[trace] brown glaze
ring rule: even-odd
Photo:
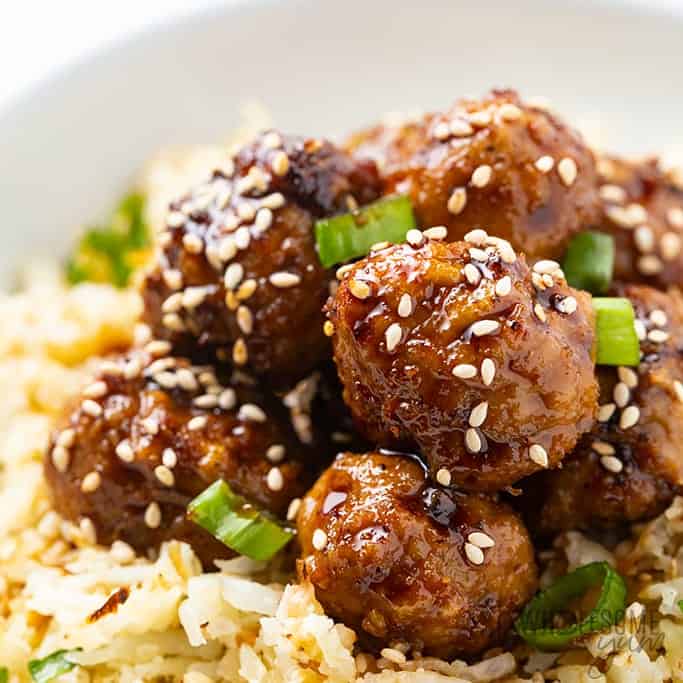
[[[636,424],[626,429],[619,426],[623,410],[617,407],[609,420],[597,423],[591,432],[583,437],[578,447],[563,463],[563,469],[536,476],[527,482],[523,505],[529,510],[528,522],[534,530],[544,534],[565,530],[603,528],[653,517],[663,511],[683,484],[683,457],[680,452],[683,441],[683,404],[674,387],[674,381],[683,381],[683,298],[677,290],[666,294],[640,284],[617,288],[615,294],[629,297],[633,303],[638,319],[647,333],[656,330],[666,331],[671,338],[660,343],[645,339],[641,342],[642,362],[636,370],[638,385],[630,391],[628,404],[638,407],[641,416]],[[617,369],[604,366],[599,368],[602,404],[613,404],[614,388],[619,380]],[[619,472],[610,471],[601,463],[601,454],[595,450],[605,451],[604,443],[611,447],[622,468]],[[660,328],[649,317],[655,310],[664,311],[668,322]]]
[[[377,648],[402,640],[421,652],[441,657],[473,655],[497,643],[504,636],[517,613],[537,588],[533,546],[521,521],[510,508],[480,494],[466,494],[439,487],[428,480],[418,460],[396,454],[373,452],[361,455],[346,453],[339,456],[302,501],[297,525],[304,558],[298,562],[301,580],[310,580],[327,613],[355,629],[366,645]],[[471,532],[484,532],[495,544],[484,549],[483,563],[475,564],[466,556],[465,545]],[[323,550],[313,548],[313,535],[318,528],[326,534],[327,543]]]
[[[339,375],[344,386],[344,397],[361,431],[372,441],[389,447],[420,448],[434,476],[441,467],[450,471],[453,483],[469,490],[499,490],[542,468],[530,456],[531,445],[541,445],[552,468],[574,447],[579,437],[593,425],[598,391],[593,365],[594,321],[589,295],[568,288],[559,270],[552,276],[531,272],[522,256],[516,258],[510,247],[488,237],[479,241],[472,237],[472,242],[444,243],[428,240],[421,246],[399,245],[372,254],[346,270],[335,297],[328,302],[329,318],[334,325],[333,346]],[[476,432],[481,444],[480,452],[472,452],[465,443],[473,408],[486,400],[489,414]],[[496,321],[500,327],[491,334],[478,337],[474,332],[480,321]],[[400,329],[400,340],[393,350],[387,348],[387,330],[392,325]],[[462,364],[474,366],[476,376],[465,378],[452,374]],[[495,364],[495,378],[486,386],[481,363]],[[402,298],[410,298],[412,310],[405,318],[397,313]],[[359,283],[370,288],[366,299],[353,295]],[[510,280],[509,292],[495,293],[504,276]],[[574,301],[577,310],[565,314],[558,309]],[[480,282],[474,285],[466,279],[466,272],[478,274]]]
[[[603,213],[600,229],[613,235],[616,242],[615,279],[627,282],[641,283],[664,289],[672,285],[683,287],[683,190],[661,168],[658,161],[652,158],[637,162],[630,162],[612,157],[601,160],[599,164]]]
[[[411,197],[420,226],[446,225],[450,241],[461,239],[469,230],[479,227],[508,240],[532,262],[540,258],[561,258],[570,237],[598,220],[599,209],[594,158],[582,139],[561,120],[541,108],[525,105],[513,90],[495,90],[480,100],[460,99],[444,113],[429,113],[419,120],[396,126],[381,125],[351,137],[348,146],[357,156],[373,158],[380,167],[387,194],[406,194]],[[558,171],[562,159],[572,159],[578,172],[571,185],[564,181]],[[448,210],[449,199],[456,188],[464,188],[467,202],[459,212]],[[473,181],[474,170],[483,165],[492,167],[491,179],[484,187],[477,187]],[[535,162],[548,155],[554,162],[552,170],[540,171]],[[447,132],[453,122],[455,134]]]
[[[315,248],[314,223],[317,218],[348,210],[349,205],[368,203],[378,195],[378,181],[373,162],[357,162],[325,141],[281,136],[273,131],[263,134],[236,155],[233,169],[215,172],[211,179],[172,205],[167,236],[162,236],[162,249],[144,283],[145,317],[157,337],[171,340],[179,353],[195,355],[202,349],[219,349],[218,355],[286,387],[310,372],[329,352],[329,345],[322,331],[322,306],[328,294],[329,274],[320,264]],[[270,276],[284,273],[297,279],[293,284],[278,287]],[[231,265],[240,272],[227,290],[224,273]],[[200,290],[190,290],[190,303],[186,305],[187,288],[202,287],[200,303],[192,302],[192,294]],[[180,292],[186,292],[180,306],[172,297]],[[178,283],[172,279],[177,271],[182,275]]]
[[[189,501],[217,479],[223,478],[239,495],[283,517],[291,500],[304,492],[312,478],[302,460],[308,453],[292,432],[286,415],[278,401],[268,398],[252,387],[215,378],[210,368],[196,368],[183,358],[164,358],[170,367],[163,372],[177,377],[194,367],[197,389],[162,388],[156,378],[161,378],[146,352],[134,351],[126,355],[114,358],[112,367],[99,373],[97,380],[106,383],[106,394],[93,400],[103,409],[101,415],[95,417],[84,410],[83,397],[64,415],[53,435],[45,462],[45,470],[55,509],[66,518],[75,522],[85,517],[92,519],[100,543],[108,544],[119,538],[142,552],[172,538],[188,541],[207,567],[215,557],[225,557],[230,552],[200,528],[185,519],[185,510]],[[231,409],[197,407],[193,402],[198,396],[234,388],[236,404]],[[53,453],[60,437],[68,427],[74,431],[68,468],[62,473],[55,467]],[[265,455],[272,445],[284,445],[284,458],[277,465],[282,476],[282,489],[272,491],[267,484],[268,474],[274,465]],[[163,464],[164,449],[173,449],[178,463],[170,468],[175,482],[168,486],[156,476],[155,469]],[[145,511],[152,502],[160,506],[161,522],[157,529],[145,523]],[[119,373],[131,360],[142,364],[142,373],[127,380]],[[116,447],[126,440],[134,451],[134,460],[128,463],[116,454]],[[91,472],[99,473],[101,482],[95,491],[82,491],[84,479]],[[242,409],[245,404],[257,405],[266,414],[265,421],[257,421]],[[207,418],[205,426],[191,430],[189,420],[199,416]]]

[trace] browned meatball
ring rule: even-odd
[[[580,528],[608,527],[656,516],[667,506],[683,482],[683,355],[683,298],[677,290],[668,295],[645,286],[631,285],[616,291],[632,300],[636,311],[641,342],[642,361],[638,369],[599,367],[602,403],[597,424],[581,441],[575,452],[564,461],[562,469],[533,477],[528,483],[524,505],[530,512],[528,522],[541,533]]]
[[[368,645],[375,648],[401,641],[424,653],[442,657],[473,655],[493,645],[505,635],[517,612],[536,590],[535,554],[524,525],[511,509],[481,494],[465,494],[431,483],[418,460],[394,454],[376,452],[362,455],[346,453],[339,456],[303,500],[298,519],[299,536],[303,552],[298,571],[302,580],[310,580],[327,613],[354,628]]]
[[[206,566],[229,551],[185,517],[186,503],[220,477],[249,500],[283,517],[291,500],[305,491],[311,479],[301,459],[306,450],[295,437],[279,402],[266,399],[251,387],[217,378],[213,368],[193,366],[186,359],[166,356],[155,359],[151,353],[137,350],[106,362],[92,384],[86,388],[73,409],[66,413],[53,434],[45,467],[55,509],[69,520],[91,519],[99,542],[108,544],[120,538],[142,552],[172,537],[190,542]]]
[[[683,190],[661,169],[657,159],[648,159],[638,162],[630,162],[614,158],[605,158],[599,162],[603,216],[600,229],[613,235],[616,241],[615,278],[622,281],[642,283],[665,289],[669,285],[683,286]]]
[[[360,157],[374,158],[378,163],[385,183],[385,192],[410,195],[420,226],[446,225],[450,241],[461,239],[470,229],[479,227],[508,240],[532,262],[540,258],[560,258],[571,236],[598,220],[600,213],[594,157],[582,139],[562,121],[541,108],[524,104],[513,90],[495,90],[482,99],[461,99],[445,112],[427,114],[420,120],[397,126],[379,126],[351,138],[348,146]]]
[[[373,163],[355,161],[328,142],[283,136],[271,130],[240,151],[226,169],[216,171],[211,179],[171,206],[167,231],[161,238],[162,249],[144,283],[145,317],[157,337],[171,340],[179,353],[196,354],[199,347],[219,348],[219,357],[232,358],[233,362],[284,386],[301,378],[323,359],[330,347],[322,331],[322,307],[328,294],[329,272],[321,266],[315,249],[314,220],[375,199],[378,192],[378,180]]]
[[[373,442],[389,447],[420,449],[435,476],[470,490],[499,490],[538,470],[557,465],[591,426],[596,412],[598,389],[593,365],[594,319],[589,295],[569,288],[556,262],[540,261],[532,272],[508,244],[477,230],[465,242],[445,243],[423,238],[424,244],[394,246],[375,253],[345,269],[336,296],[328,303],[329,317],[334,326],[334,354],[347,402],[360,430]]]

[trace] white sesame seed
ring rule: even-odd
[[[405,654],[399,650],[392,648],[386,647],[388,648],[384,648],[380,651],[380,655],[389,661],[395,664],[400,665],[405,664],[407,660]]]
[[[489,358],[485,358],[481,364],[481,372],[482,380],[485,386],[490,386],[494,380],[496,372],[496,368],[495,364],[493,360]]]
[[[658,344],[668,341],[670,337],[669,333],[659,329],[653,329],[655,330],[650,330],[647,336],[648,340]]]
[[[312,538],[312,544],[315,549],[319,551],[323,551],[326,548],[328,541],[327,535],[322,529],[318,528],[314,531]]]
[[[296,519],[298,513],[301,506],[301,498],[294,498],[290,503],[287,510],[286,517],[287,521],[292,521]]]
[[[443,240],[447,237],[448,231],[445,226],[434,226],[423,231],[423,235],[428,238],[432,240]]]
[[[667,210],[667,219],[670,225],[675,228],[683,229],[683,208],[674,207]]]
[[[159,423],[157,417],[150,416],[140,421],[143,430],[152,436],[157,435],[159,431]]]
[[[487,243],[497,249],[503,262],[509,264],[515,263],[517,256],[512,246],[507,240],[492,236],[487,238]]]
[[[512,279],[507,275],[497,281],[495,285],[495,292],[497,296],[504,296],[508,295],[511,291],[512,287]]]
[[[616,404],[619,408],[624,408],[628,403],[630,399],[630,391],[626,383],[622,382],[618,382],[615,386],[613,392],[613,399]]]
[[[64,446],[57,445],[52,449],[51,458],[53,464],[60,473],[65,473],[69,466],[71,458],[70,452]]]
[[[159,482],[168,487],[172,487],[175,482],[175,478],[173,472],[167,466],[163,465],[158,465],[154,470],[155,476]]]
[[[194,254],[198,254],[202,252],[204,248],[204,243],[200,237],[193,233],[187,233],[183,236],[183,240],[182,240],[184,248],[190,253]]]
[[[620,380],[622,382],[630,389],[634,389],[638,384],[638,376],[636,372],[632,369],[628,367],[621,366],[617,368],[617,373]]]
[[[631,428],[639,421],[640,415],[640,411],[638,407],[634,405],[629,405],[622,411],[619,424],[620,428],[624,430]]]
[[[71,428],[67,428],[60,432],[56,439],[56,445],[66,448],[70,448],[74,445],[76,437],[76,433],[75,429]]]
[[[613,473],[620,473],[623,469],[623,464],[618,458],[613,455],[604,455],[600,457],[600,462],[603,467],[607,470]]]
[[[106,375],[110,375],[115,377],[119,377],[123,375],[123,368],[116,361],[106,360],[101,363],[99,368],[101,373]]]
[[[600,406],[598,412],[598,421],[602,423],[608,422],[611,418],[616,410],[616,404],[612,403],[608,403]]]
[[[468,282],[474,286],[476,286],[480,283],[481,279],[481,274],[478,268],[471,263],[467,263],[464,267],[463,271],[466,278]]]
[[[472,427],[480,427],[485,421],[488,414],[488,402],[484,401],[475,406],[472,410],[469,417],[469,425]]]
[[[185,330],[185,326],[181,318],[175,313],[171,313],[169,314],[165,314],[162,319],[162,325],[168,329],[177,332],[181,332]]]
[[[248,202],[244,201],[238,204],[236,211],[239,218],[244,221],[251,221],[255,218],[256,210],[254,206]]]
[[[151,355],[156,356],[164,356],[171,352],[172,346],[168,341],[158,340],[154,340],[145,345],[144,350]]]
[[[128,380],[134,379],[141,373],[142,369],[142,364],[140,359],[136,357],[137,358],[130,359],[125,365],[123,370],[124,378]]]
[[[39,534],[45,538],[50,539],[56,538],[59,535],[60,519],[59,515],[55,512],[51,510],[46,513],[41,519],[37,527]]]
[[[232,354],[232,358],[234,363],[241,366],[246,364],[248,360],[248,351],[245,340],[241,337],[233,344]]]
[[[231,388],[227,388],[221,392],[218,398],[218,403],[220,408],[224,410],[231,410],[235,407],[236,403],[236,395],[235,391]]]
[[[239,420],[263,423],[267,421],[267,415],[260,407],[252,403],[244,403],[239,409],[237,416]]]
[[[537,159],[534,165],[536,169],[540,172],[545,174],[550,172],[553,168],[555,163],[553,157],[548,155],[544,155]]]
[[[85,493],[91,493],[95,491],[100,487],[101,483],[101,475],[95,471],[90,471],[83,479],[81,485],[81,490]]]
[[[147,507],[144,514],[144,519],[146,526],[150,528],[155,529],[159,527],[161,523],[161,510],[157,502],[151,502]]]
[[[162,462],[164,466],[170,470],[177,465],[178,460],[176,452],[171,448],[165,448],[162,453]]]
[[[298,285],[301,281],[301,277],[296,274],[282,271],[284,272],[277,272],[270,275],[269,280],[272,285],[279,288],[289,288]]]
[[[578,304],[576,299],[572,296],[568,296],[558,301],[555,305],[555,308],[561,313],[569,315],[573,314],[577,310]]]
[[[665,327],[668,322],[668,317],[665,311],[659,309],[655,309],[650,313],[649,318],[652,323],[657,327]]]
[[[186,220],[186,216],[182,212],[176,211],[171,211],[167,216],[166,223],[168,227],[175,228],[180,227],[184,224]]]
[[[468,114],[468,118],[472,124],[478,127],[485,127],[491,123],[491,112],[483,110],[482,111],[474,112]]]
[[[90,399],[85,399],[81,404],[81,409],[87,414],[93,417],[98,417],[102,414],[103,410],[101,405]]]
[[[616,451],[614,447],[610,444],[606,442],[598,440],[592,441],[592,447],[598,454],[603,455],[614,455]]]
[[[470,180],[471,186],[478,188],[483,188],[488,185],[492,177],[492,169],[490,165],[480,165],[473,172]]]
[[[484,562],[484,554],[482,549],[471,543],[467,542],[465,545],[465,553],[469,561],[473,564],[478,565],[482,565]]]
[[[281,444],[274,444],[269,446],[266,452],[266,457],[269,461],[273,463],[277,463],[281,462],[284,458],[286,453],[285,446]]]
[[[286,202],[284,195],[278,192],[268,195],[261,199],[260,203],[261,207],[267,208],[273,210],[283,207]]]
[[[349,280],[348,285],[349,290],[354,297],[360,300],[364,300],[368,298],[371,293],[371,289],[367,282],[366,282],[353,278]]]
[[[637,228],[634,232],[634,242],[638,250],[643,253],[649,253],[654,249],[655,241],[655,237],[651,228],[645,225],[644,225]]]
[[[248,248],[250,244],[251,240],[251,234],[248,227],[242,226],[236,230],[233,237],[236,248],[240,250],[244,250]]]
[[[256,291],[257,285],[256,279],[251,278],[243,281],[240,285],[237,290],[236,294],[238,301],[245,301],[249,299],[253,294]]]
[[[396,348],[400,342],[402,338],[402,331],[401,326],[397,323],[393,323],[385,330],[385,335],[386,347],[388,352],[392,352]]]
[[[414,228],[407,231],[406,236],[406,241],[413,246],[418,247],[422,245],[424,241],[424,237],[421,231]]]
[[[637,263],[637,267],[640,272],[645,275],[655,275],[661,272],[663,268],[662,262],[658,256],[648,254],[638,259]]]
[[[195,416],[189,420],[187,424],[187,428],[192,431],[203,429],[206,425],[208,421],[207,416]]]
[[[662,235],[660,242],[660,252],[664,261],[672,261],[681,253],[681,238],[675,233],[671,232],[667,232]]]
[[[452,478],[450,472],[446,469],[442,468],[437,471],[436,475],[436,479],[439,484],[446,487],[450,486]]]
[[[236,317],[237,323],[243,334],[248,335],[252,333],[253,329],[253,316],[250,309],[247,306],[241,305],[237,308]]]
[[[479,337],[493,334],[499,331],[500,327],[500,323],[497,321],[485,319],[473,323],[470,328],[473,335]]]
[[[116,539],[112,544],[110,550],[111,557],[119,564],[130,564],[135,558],[135,553],[131,546],[124,542]]]
[[[547,317],[545,311],[543,307],[540,303],[536,303],[533,308],[534,312],[538,319],[542,322],[547,322]]]
[[[413,302],[412,298],[408,293],[404,293],[400,298],[397,310],[399,317],[405,318],[411,315],[413,311]]]
[[[559,161],[557,169],[560,177],[565,186],[570,187],[575,182],[578,172],[577,166],[575,161],[569,157],[565,157]]]
[[[469,534],[467,539],[469,543],[483,549],[490,548],[495,546],[495,542],[493,538],[486,533],[477,531]]]
[[[489,254],[484,250],[477,247],[473,247],[468,250],[469,254],[472,259],[476,261],[483,262],[488,262]]]
[[[450,134],[456,137],[466,137],[472,134],[474,131],[471,125],[467,121],[457,118],[450,121],[449,128]]]
[[[625,202],[627,198],[626,191],[620,186],[612,184],[605,184],[600,187],[599,193],[602,200],[606,202],[610,202],[619,204]]]
[[[475,229],[465,234],[464,241],[477,246],[485,246],[489,240],[489,236],[485,230],[481,229]]]
[[[130,463],[134,461],[135,455],[131,445],[129,441],[126,440],[119,442],[115,449],[116,454],[123,462]]]
[[[161,307],[162,312],[167,313],[173,313],[178,312],[182,308],[183,300],[183,296],[181,292],[176,292],[164,300]]]
[[[210,394],[205,394],[198,396],[193,399],[193,405],[200,408],[206,409],[210,409],[215,408],[218,404],[218,397],[214,395]]]
[[[267,208],[261,208],[257,211],[254,223],[254,228],[258,236],[268,230],[272,224],[273,220],[273,214],[271,210]]]
[[[621,227],[627,229],[632,229],[639,225],[647,222],[648,218],[647,210],[641,205],[636,203],[630,203],[627,207],[613,206],[608,207],[605,211],[606,215],[615,223]]]
[[[203,287],[187,287],[182,294],[182,302],[184,307],[191,310],[195,308],[201,304],[207,296],[208,292],[207,288]]]
[[[85,397],[94,399],[95,398],[101,398],[106,395],[108,391],[108,387],[105,381],[97,381],[85,387],[82,393]]]
[[[218,246],[218,256],[222,262],[226,263],[233,259],[238,251],[235,239],[231,236],[227,236],[221,240]]]
[[[227,290],[234,290],[242,280],[244,276],[244,269],[242,265],[238,263],[232,263],[226,269],[224,277],[224,285]]]
[[[533,271],[542,275],[545,274],[552,274],[560,269],[560,264],[553,260],[543,259],[545,260],[540,260],[533,265]]]
[[[634,322],[634,327],[636,334],[637,338],[641,341],[645,340],[647,336],[647,330],[642,320],[636,318]]]
[[[454,215],[459,215],[465,208],[467,201],[467,190],[463,187],[459,187],[454,189],[449,198],[447,204],[447,208],[450,213]]]
[[[674,391],[678,400],[678,401],[683,402],[683,383],[678,380],[674,380],[673,385]]]
[[[286,175],[289,169],[289,159],[287,155],[284,151],[278,151],[273,157],[271,164],[271,168],[276,175],[280,177]]]
[[[500,106],[498,111],[500,116],[503,120],[510,121],[515,121],[519,119],[522,115],[522,110],[516,105],[512,103],[505,103]]]
[[[546,451],[541,445],[537,444],[533,444],[529,449],[529,456],[532,461],[543,468],[547,468],[549,464],[549,459]]]
[[[452,374],[457,377],[463,379],[470,379],[476,377],[477,373],[477,369],[474,365],[468,364],[457,364],[453,369]]]
[[[445,122],[441,121],[434,126],[433,130],[433,134],[436,139],[442,141],[447,140],[450,136],[450,132],[449,125]]]
[[[481,451],[482,445],[481,437],[475,428],[468,428],[465,433],[465,444],[468,450],[473,453],[477,453]]]
[[[177,374],[170,372],[164,371],[162,372],[158,372],[153,375],[154,381],[159,384],[162,388],[169,389],[174,389],[178,384]]]
[[[93,521],[89,517],[85,517],[80,520],[79,524],[79,528],[84,539],[87,543],[91,545],[95,545],[97,541],[96,530]]]

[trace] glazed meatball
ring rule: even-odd
[[[220,477],[250,501],[284,518],[290,501],[307,490],[308,475],[305,463],[306,450],[295,437],[280,403],[262,396],[253,387],[218,377],[212,368],[195,366],[185,359],[166,355],[155,359],[152,353],[136,350],[105,362],[93,383],[86,387],[75,406],[65,414],[51,440],[45,467],[54,507],[64,517],[75,522],[87,518],[93,523],[98,542],[108,544],[120,538],[142,552],[158,546],[164,540],[175,538],[189,542],[207,567],[215,557],[227,556],[228,550],[184,516],[188,502]],[[167,342],[152,342],[162,350]]]
[[[419,224],[423,227],[447,225],[449,241],[460,240],[470,229],[479,227],[508,240],[532,262],[540,258],[561,258],[569,239],[576,233],[599,219],[599,201],[594,157],[582,139],[562,121],[543,109],[524,104],[514,91],[502,90],[492,92],[481,100],[461,99],[445,112],[428,114],[419,120],[396,126],[380,126],[352,137],[348,145],[359,157],[374,158],[380,167],[387,194],[407,194],[412,199]]]
[[[637,316],[637,326],[641,340],[642,361],[638,368],[599,367],[602,403],[596,425],[581,441],[575,452],[563,461],[563,469],[535,476],[528,482],[524,505],[530,511],[529,524],[542,534],[571,529],[606,528],[655,516],[666,508],[683,482],[683,458],[681,454],[683,435],[683,298],[677,290],[666,294],[641,285],[629,285],[616,292],[632,300]]]
[[[540,469],[556,466],[591,426],[597,409],[598,390],[593,364],[594,318],[589,295],[569,288],[556,262],[539,261],[532,272],[508,244],[479,230],[467,235],[468,242],[445,243],[422,237],[413,243],[386,248],[344,269],[336,296],[328,302],[329,318],[334,327],[333,347],[345,397],[359,428],[372,442],[388,447],[420,450],[434,475],[468,490],[499,490]]]
[[[378,648],[398,642],[405,642],[420,652],[446,658],[479,653],[503,637],[518,611],[531,596],[537,584],[534,551],[523,523],[510,508],[481,494],[465,494],[431,483],[418,460],[400,455],[377,452],[361,455],[346,453],[339,456],[303,500],[297,521],[303,556],[298,566],[301,579],[311,581],[326,612],[355,629],[367,646]]]
[[[603,213],[600,228],[614,236],[616,245],[615,268],[615,279],[627,282],[641,283],[664,289],[672,285],[683,286],[683,191],[670,176],[663,171],[655,158],[637,162],[630,162],[614,158],[604,158],[599,164]]]
[[[216,171],[211,179],[171,206],[167,231],[161,236],[161,250],[144,284],[145,317],[157,337],[172,341],[177,352],[196,355],[201,349],[216,349],[219,357],[285,386],[303,377],[329,353],[329,345],[323,333],[321,309],[328,295],[329,272],[321,266],[315,249],[314,220],[372,200],[378,194],[378,180],[373,163],[356,161],[326,141],[285,137],[271,130],[241,150],[225,169]]]

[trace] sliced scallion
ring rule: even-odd
[[[219,479],[188,504],[188,517],[227,546],[236,552],[256,560],[268,561],[293,538],[293,532],[284,528],[264,512],[257,509],[240,496],[234,493],[226,482]]]
[[[77,665],[68,659],[69,655],[73,654],[76,650],[67,650],[61,649],[41,659],[29,661],[28,666],[29,672],[32,678],[35,683],[46,683],[54,678],[70,671]]]
[[[591,231],[587,231],[578,234],[571,240],[563,264],[563,270],[569,284],[574,287],[588,291],[594,294],[603,294],[607,291],[612,280],[615,254],[614,238],[610,235],[603,233]]]
[[[630,301],[624,298],[609,297],[601,298],[594,297],[592,301],[596,316],[597,355],[596,360],[597,365],[632,366],[638,366],[640,361],[640,345],[635,329],[635,317],[633,307]]]
[[[412,205],[408,197],[399,196],[381,199],[352,212],[316,221],[315,230],[319,257],[323,266],[327,267],[366,255],[374,244],[381,242],[399,243],[405,241],[406,233],[416,226]]]
[[[7,668],[5,667],[0,667],[0,683],[8,683],[9,677],[9,672]]]

